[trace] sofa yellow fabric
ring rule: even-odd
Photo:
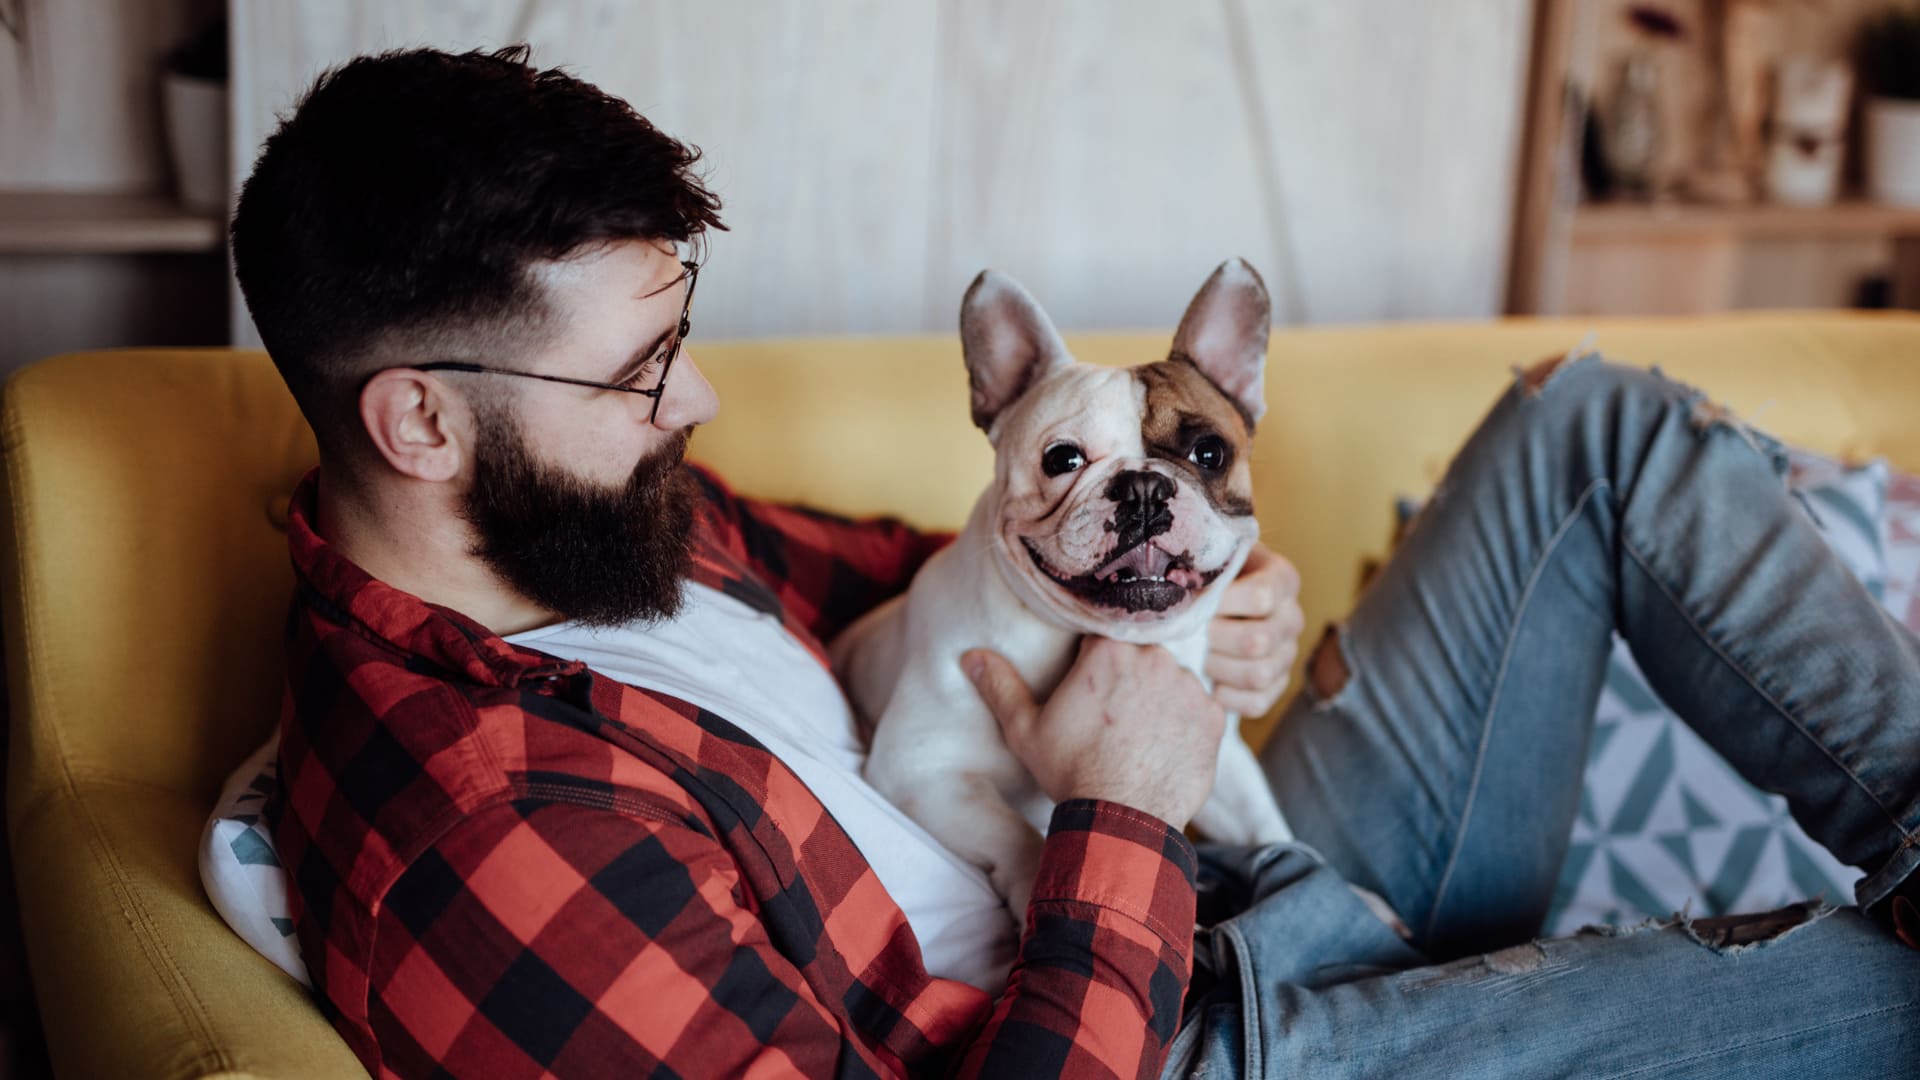
[[[263,355],[219,350],[133,350],[62,356],[25,369],[6,385],[3,419],[8,521],[0,567],[11,718],[7,813],[32,969],[55,1064],[63,1076],[353,1076],[359,1066],[297,986],[229,932],[202,895],[195,866],[196,838],[222,778],[271,728],[280,705],[278,640],[291,582],[281,531],[285,495],[314,457],[312,439]],[[1310,629],[1349,604],[1362,556],[1384,549],[1393,495],[1425,491],[1462,437],[1519,366],[1567,349],[1593,328],[1602,351],[1625,362],[1661,365],[1792,442],[1847,456],[1885,455],[1901,467],[1920,470],[1920,315],[1789,314],[1655,322],[1548,321],[1287,332],[1275,335],[1255,464],[1263,537],[1300,566]],[[695,440],[694,452],[749,493],[801,499],[848,513],[891,512],[928,526],[957,526],[990,470],[989,450],[969,421],[957,341],[934,338],[713,343],[693,352],[722,395],[721,417]],[[1163,355],[1167,333],[1073,336],[1082,359],[1129,364]],[[1247,725],[1257,743],[1268,722]]]

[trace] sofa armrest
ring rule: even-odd
[[[48,794],[14,821],[13,848],[30,959],[54,1066],[63,1075],[181,1078],[213,1076],[280,1077],[364,1077],[365,1071],[301,987],[244,943],[220,920],[201,890],[195,847],[208,808],[178,793],[109,779],[78,779],[69,789]]]

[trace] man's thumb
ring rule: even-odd
[[[998,653],[987,649],[974,649],[963,653],[960,659],[962,670],[972,682],[984,703],[1003,727],[1010,721],[1025,718],[1036,706],[1030,689],[1013,665]]]

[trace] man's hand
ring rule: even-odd
[[[1297,570],[1284,558],[1256,542],[1238,577],[1228,585],[1219,609],[1209,628],[1209,650],[1204,669],[1214,683],[1213,698],[1228,710],[1245,717],[1261,717],[1278,702],[1287,685],[1305,620],[1298,601],[1300,579]]]
[[[999,723],[1005,743],[1051,799],[1095,798],[1127,805],[1183,829],[1211,792],[1225,719],[1221,707],[1207,695],[1202,683],[1161,647],[1122,644],[1109,639],[1085,637],[1071,671],[1042,706],[1017,671],[1003,656],[988,650],[972,650],[961,656],[962,667]]]

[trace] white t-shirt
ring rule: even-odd
[[[869,785],[861,774],[865,758],[848,701],[829,671],[779,621],[713,589],[689,581],[682,610],[673,620],[608,629],[564,623],[512,635],[506,640],[587,665],[631,685],[665,692],[723,717],[760,741],[803,781],[857,845],[912,926],[929,973],[971,984],[993,994],[1002,991],[1018,945],[1012,920],[984,874],[952,853]]]

